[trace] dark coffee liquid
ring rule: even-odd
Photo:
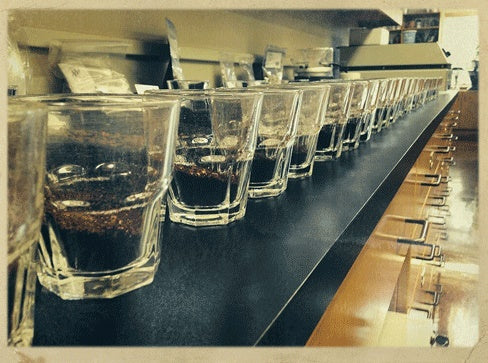
[[[264,183],[268,182],[272,180],[275,174],[275,169],[277,162],[278,148],[268,148],[264,149],[256,149],[252,163],[251,172],[250,183]]]
[[[13,310],[14,306],[14,302],[15,292],[17,277],[18,263],[18,259],[8,265],[8,323],[7,321],[9,334],[12,328],[11,314]]]
[[[339,127],[333,124],[326,124],[320,129],[317,145],[317,150],[321,150],[330,148],[338,144],[339,136],[337,130]],[[332,139],[333,140],[333,144],[331,144]]]
[[[274,173],[274,168],[277,160],[265,158],[255,157],[252,162],[251,177],[251,183],[265,183],[270,181],[273,177]]]
[[[237,176],[229,172],[224,171],[220,172],[202,167],[183,165],[175,165],[172,187],[173,191],[177,196],[178,201],[188,206],[215,206],[224,202],[228,191],[228,185],[230,186],[229,191],[230,201],[235,200],[238,190],[238,180]]]
[[[302,151],[293,149],[291,160],[291,165],[300,165],[306,162],[307,160],[308,152],[306,151]]]
[[[348,141],[350,141],[354,139],[359,122],[360,124],[361,118],[359,117],[352,117],[350,118],[349,118],[345,126],[345,128],[343,134],[343,140]]]
[[[374,120],[373,123],[373,127],[376,128],[382,123],[385,115],[386,109],[387,108],[377,108],[375,112]]]

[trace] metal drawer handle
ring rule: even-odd
[[[443,157],[445,158],[441,158],[437,160],[441,162],[441,163],[445,165],[449,165],[452,166],[456,164],[453,157]]]
[[[422,290],[426,293],[432,295],[433,299],[433,301],[431,302],[422,302],[427,305],[437,306],[439,303],[441,295],[443,292],[443,286],[440,284],[434,284],[435,290]]]
[[[437,215],[429,215],[428,218],[429,223],[436,226],[445,226],[446,224],[446,220],[445,216]]]
[[[454,146],[433,145],[429,147],[424,148],[426,149],[424,150],[427,151],[437,153],[444,153],[454,152],[456,149],[456,147]]]
[[[436,190],[435,193],[431,194],[434,196],[441,196],[448,197],[450,194],[451,188],[445,188],[447,189],[440,190]]]
[[[456,126],[459,124],[455,121],[459,120],[459,118],[460,117],[457,116],[453,117],[446,118],[439,124],[442,126]]]
[[[435,138],[445,140],[452,140],[454,139],[454,135],[452,133],[450,134],[440,134],[434,133],[433,136]]]
[[[412,224],[417,224],[422,226],[422,229],[418,238],[409,238],[388,234],[381,233],[377,232],[376,235],[380,237],[396,240],[397,243],[417,245],[424,245],[428,230],[429,226],[429,221],[426,219],[415,219],[407,217],[394,215],[389,215],[384,218],[397,220]]]
[[[411,309],[427,313],[427,317],[428,319],[432,319],[433,314],[433,310],[432,306],[430,306],[427,308],[422,307],[418,306],[412,306]]]
[[[447,183],[452,180],[452,177],[450,176],[442,176],[441,179],[441,183]]]
[[[446,205],[446,197],[444,196],[430,196],[427,198],[431,200],[431,202],[426,203],[426,205],[431,206],[437,207],[441,207]],[[436,201],[438,202],[435,202]]]
[[[422,303],[429,305],[436,306],[438,305],[440,300],[441,292],[429,290],[424,290],[424,292],[432,295],[433,301],[431,302],[424,302]]]
[[[433,133],[433,138],[435,138],[443,140],[457,141],[459,139],[458,136],[454,136],[452,133],[448,134]]]
[[[409,183],[418,184],[421,186],[438,186],[441,184],[442,176],[441,174],[416,174],[416,176],[420,176],[425,178],[434,179],[431,181],[421,181],[417,180],[405,179],[405,182]]]
[[[441,183],[442,179],[442,175],[440,174],[424,174],[423,176],[427,178],[433,178],[436,180],[432,182],[420,182],[420,185],[423,186],[439,186]]]
[[[441,246],[432,244],[423,244],[423,246],[431,248],[430,249],[429,254],[426,256],[422,256],[420,255],[413,258],[426,261],[431,261],[444,255],[441,252]]]

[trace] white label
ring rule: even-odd
[[[282,66],[282,61],[283,53],[279,52],[269,51],[266,53],[266,57],[265,68],[270,69],[280,69]]]
[[[62,72],[68,83],[71,92],[76,93],[92,93],[96,92],[96,85],[94,81],[87,68],[81,65],[77,65],[69,63],[59,63],[59,66]]]

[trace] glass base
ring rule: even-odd
[[[41,285],[65,300],[72,300],[98,298],[113,298],[129,292],[151,283],[153,280],[159,264],[159,254],[151,258],[142,266],[133,265],[127,268],[112,272],[109,275],[105,272],[94,273],[84,275],[76,274],[67,275],[59,274],[54,274],[42,264],[38,267],[38,277]]]
[[[249,187],[249,198],[262,198],[275,197],[283,193],[286,189],[287,185],[287,181],[283,180],[278,181],[272,184],[268,184],[263,186],[259,186],[253,185]]]
[[[309,177],[312,175],[313,169],[313,160],[310,165],[303,167],[298,167],[296,168],[290,167],[288,177],[292,179],[297,179]]]
[[[8,266],[8,326],[9,330],[8,339],[8,346],[25,347],[31,346],[34,332],[34,317],[35,295],[36,283],[37,281],[35,259],[37,246],[33,246]]]
[[[368,142],[370,140],[371,136],[371,130],[368,132],[360,135],[359,139],[360,143]]]
[[[169,217],[172,222],[179,223],[196,227],[203,226],[211,226],[226,225],[243,218],[245,214],[247,199],[233,207],[212,208],[202,209],[195,209],[177,205],[169,199],[168,200]]]
[[[317,151],[314,158],[314,161],[317,162],[327,161],[336,160],[342,155],[342,144],[337,150],[333,151]]]
[[[343,147],[342,150],[345,151],[349,151],[357,149],[359,145],[359,142],[356,140],[355,142],[351,142],[343,143]]]

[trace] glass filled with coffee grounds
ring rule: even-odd
[[[368,93],[365,108],[361,122],[360,133],[359,138],[359,142],[366,142],[370,140],[372,132],[372,128],[376,111],[378,100],[380,81],[379,79],[372,79],[368,80],[369,84]]]
[[[25,97],[20,100],[12,96],[8,101],[8,198],[8,300],[8,346],[22,347],[31,345],[34,331],[34,316],[36,277],[36,267],[35,263],[36,251],[39,238],[44,205],[43,192],[45,169],[45,156],[46,124],[47,118],[46,109],[42,104],[31,102]]]
[[[257,123],[261,109],[262,93],[244,90],[227,90],[223,91],[213,90],[176,91],[175,93],[183,97],[181,107],[173,177],[169,190],[167,205],[170,221],[193,226],[204,226],[225,225],[242,218],[245,214],[248,197],[248,187],[257,134]]]
[[[160,219],[161,201],[165,197],[171,176],[176,134],[180,107],[179,98],[174,96],[161,97],[128,95],[61,95],[39,97],[48,107],[48,124],[46,158],[45,212],[39,251],[40,261],[38,276],[42,285],[64,299],[105,298],[115,297],[151,283],[160,261]]]
[[[369,86],[369,82],[364,80],[355,80],[350,82],[352,82],[351,97],[349,111],[349,115],[343,132],[342,149],[344,151],[352,150],[358,147],[362,120],[365,112]]]
[[[296,87],[302,90],[302,98],[297,125],[297,133],[293,147],[289,173],[289,178],[295,179],[308,177],[312,175],[314,160],[319,133],[323,124],[327,108],[330,86],[324,83],[302,82],[296,82],[286,86],[289,87]]]
[[[249,188],[249,194],[251,198],[259,198],[274,197],[283,193],[287,186],[292,150],[296,135],[298,122],[298,114],[301,103],[302,91],[296,88],[290,88],[286,89],[280,86],[263,86],[254,88],[263,92],[263,102],[259,124],[256,149],[252,163],[251,178]]]
[[[379,80],[378,96],[377,102],[376,109],[372,117],[372,133],[380,133],[386,123],[386,120],[388,116],[388,104],[389,92],[391,92],[391,78],[384,78]]]
[[[330,85],[330,93],[325,116],[324,123],[319,133],[315,155],[315,161],[326,161],[338,159],[342,153],[342,148],[343,134],[349,115],[352,82],[343,80],[328,80],[319,82]]]

